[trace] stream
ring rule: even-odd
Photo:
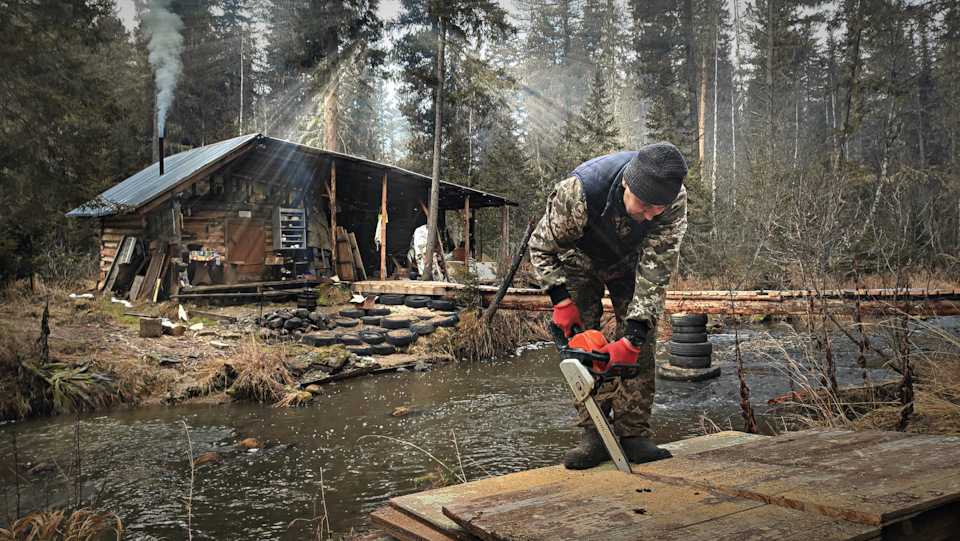
[[[126,539],[185,539],[188,526],[187,502],[190,491],[189,445],[183,423],[188,426],[194,457],[217,451],[223,459],[196,468],[189,527],[194,539],[309,539],[320,522],[309,520],[326,514],[333,532],[370,529],[369,514],[395,497],[428,488],[414,479],[438,470],[432,455],[473,479],[559,464],[565,451],[579,441],[571,392],[558,369],[560,358],[553,347],[542,344],[522,349],[511,358],[439,365],[426,372],[405,371],[363,377],[328,385],[308,408],[272,408],[250,403],[143,407],[53,417],[0,425],[0,461],[12,465],[14,430],[20,463],[57,463],[66,471],[74,458],[78,430],[85,498],[101,495],[96,510],[120,515]],[[659,443],[701,435],[711,422],[725,429],[742,427],[732,333],[710,335],[721,377],[697,384],[658,380],[652,420]],[[761,431],[770,434],[783,428],[777,417],[767,412],[766,401],[791,392],[783,353],[795,354],[804,341],[781,328],[742,330],[740,336],[746,376]],[[53,472],[36,475],[19,487],[21,509],[67,504],[65,483]],[[854,350],[835,343],[840,385],[862,382]],[[6,517],[16,510],[17,491],[12,473],[5,467],[0,477]],[[265,442],[264,449],[246,452],[237,451],[237,443],[250,436]],[[894,377],[872,358],[870,376],[873,381]],[[416,411],[399,419],[390,415],[396,407],[411,407]],[[658,348],[658,359],[666,359],[665,343]]]

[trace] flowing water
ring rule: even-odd
[[[552,347],[532,347],[511,358],[443,365],[424,372],[387,373],[333,384],[307,408],[273,408],[250,404],[150,407],[51,418],[0,426],[0,461],[12,465],[14,429],[20,462],[59,464],[66,471],[75,454],[78,430],[86,497],[97,495],[106,480],[97,509],[121,516],[127,539],[186,539],[190,482],[186,423],[195,456],[218,451],[223,459],[197,468],[193,488],[190,529],[194,539],[308,539],[319,523],[308,520],[326,514],[335,533],[369,528],[368,515],[394,497],[427,488],[414,479],[438,470],[434,457],[473,479],[557,464],[578,438],[570,392],[558,368],[560,358]],[[652,421],[659,443],[703,434],[701,415],[724,427],[741,428],[738,379],[731,352],[732,335],[711,335],[722,377],[702,383],[658,382]],[[790,391],[790,384],[776,349],[764,344],[765,332],[747,331],[741,335],[752,402],[758,405]],[[40,502],[54,506],[66,504],[65,484],[52,474],[38,475],[20,487],[21,509],[28,509]],[[13,476],[6,468],[0,474],[7,517],[14,513],[17,499]],[[860,373],[848,353],[838,363],[840,384],[860,383]],[[237,443],[248,436],[260,439],[267,447],[253,452],[237,451]],[[757,406],[761,431],[774,432],[778,420]],[[414,407],[414,413],[398,419],[390,415],[395,407]],[[885,370],[871,369],[872,380],[890,377]],[[777,343],[790,343],[783,334]]]

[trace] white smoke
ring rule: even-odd
[[[169,9],[170,0],[143,0],[137,2],[143,34],[148,41],[149,60],[155,71],[157,91],[157,112],[158,132],[160,137],[164,137],[164,127],[166,114],[173,100],[174,90],[182,69],[180,55],[183,43],[183,37],[179,31],[185,26],[180,18]]]

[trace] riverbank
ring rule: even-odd
[[[190,321],[179,321],[177,303],[127,304],[98,296],[89,284],[65,290],[41,286],[33,292],[23,284],[15,284],[0,293],[0,418],[7,420],[115,406],[182,403],[223,403],[234,400],[251,400],[267,404],[302,405],[323,392],[323,384],[368,374],[407,369],[423,370],[432,365],[467,359],[488,358],[513,353],[520,344],[547,338],[542,315],[500,311],[489,329],[479,325],[473,313],[401,305],[378,306],[373,312],[393,319],[391,328],[380,327],[379,317],[361,317],[349,301],[350,291],[331,285],[321,290],[316,311],[298,310],[295,304],[260,306],[202,307],[184,306]],[[139,335],[140,317],[131,314],[151,315],[182,324],[182,333],[146,338]]]

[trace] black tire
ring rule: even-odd
[[[411,320],[406,317],[394,316],[392,317],[385,317],[381,319],[381,326],[387,329],[399,329],[410,328]]]
[[[670,354],[669,357],[669,364],[679,368],[706,368],[710,367],[712,359],[710,356],[683,356]]]
[[[437,316],[433,314],[419,314],[416,316],[418,320],[423,321],[432,319]]]
[[[426,323],[417,324],[411,325],[410,330],[421,336],[431,334],[436,331],[436,327],[432,324]]]
[[[437,327],[446,327],[451,328],[455,326],[459,320],[456,316],[451,316],[453,317],[448,317],[440,319],[435,321],[430,322]]]
[[[366,316],[386,316],[391,314],[391,310],[387,308],[372,308],[366,310]]]
[[[427,296],[419,295],[409,295],[404,299],[403,304],[409,307],[416,308],[421,308],[427,306],[431,302],[431,298]]]
[[[671,342],[669,345],[669,351],[671,355],[687,356],[692,357],[698,357],[705,356],[709,357],[712,353],[712,344],[708,342],[702,343],[681,343]]]
[[[695,326],[706,325],[707,321],[707,316],[704,314],[677,314],[671,316],[671,324],[675,326]]]
[[[693,333],[680,333],[674,332],[671,337],[671,342],[680,343],[687,343],[691,344],[708,342],[707,333],[703,332]]]
[[[339,311],[339,315],[344,318],[351,318],[355,319],[367,315],[365,311],[361,309],[347,309]]]
[[[432,300],[429,304],[429,308],[434,310],[443,311],[448,311],[454,309],[456,305],[454,301],[446,300]]]
[[[392,354],[396,352],[396,346],[389,344],[377,344],[372,346],[373,354],[380,355],[388,355]]]
[[[361,341],[357,335],[352,333],[345,333],[341,334],[337,334],[337,343],[348,345],[360,345]]]
[[[344,327],[348,328],[357,326],[360,322],[356,319],[351,319],[339,318],[335,320],[338,327]]]
[[[361,356],[368,356],[373,354],[372,346],[367,345],[362,345],[358,346],[350,346],[346,347],[347,351],[354,354]]]
[[[360,340],[368,344],[379,344],[384,342],[386,333],[384,331],[372,330],[359,331],[358,336]]]
[[[391,294],[389,295],[381,295],[379,298],[379,303],[383,305],[402,305],[404,302],[404,295]]]
[[[366,325],[378,326],[381,322],[382,317],[378,316],[363,316],[359,318],[362,323]]]
[[[386,336],[386,343],[396,346],[405,346],[412,343],[417,340],[418,335],[408,329],[401,329],[388,332]]]
[[[675,334],[679,333],[682,334],[687,334],[706,333],[706,325],[699,325],[697,326],[672,326],[672,332]]]

